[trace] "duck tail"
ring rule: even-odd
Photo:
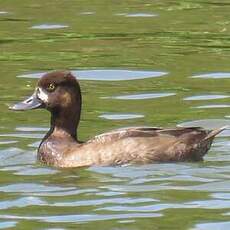
[[[211,139],[212,140],[216,135],[220,133],[224,130],[230,127],[228,126],[224,126],[218,129],[216,129],[210,132],[203,140],[204,141],[210,140]]]

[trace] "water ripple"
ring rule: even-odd
[[[49,130],[49,128],[39,127],[34,127],[30,126],[26,127],[20,126],[21,127],[16,127],[15,131],[16,129],[16,131],[27,132],[37,132],[44,131],[45,132]]]
[[[213,73],[201,74],[192,76],[191,78],[211,79],[221,79],[230,78],[230,73],[228,72],[217,72]]]
[[[51,185],[48,186],[46,185],[34,183],[14,183],[16,184],[11,184],[3,186],[0,186],[0,192],[13,193],[23,193],[28,194],[32,193],[34,194],[42,192],[53,192],[54,194],[62,192],[64,192],[76,189],[73,187],[62,187]]]
[[[145,203],[155,201],[154,199],[146,198],[129,198],[126,197],[122,198],[112,198],[106,199],[88,200],[77,201],[65,202],[60,202],[54,203],[50,206],[58,206],[69,207],[74,206],[72,207],[81,206],[92,206],[108,204],[134,204]]]
[[[0,141],[0,145],[4,145],[17,143],[19,141],[11,140],[6,140],[4,141]]]
[[[118,16],[131,17],[137,18],[136,17],[138,18],[139,17],[154,17],[159,16],[157,14],[149,13],[118,13],[114,15]]]
[[[107,81],[118,81],[131,80],[135,80],[149,78],[160,77],[164,76],[168,74],[167,72],[157,71],[144,71],[124,70],[114,70],[110,69],[108,70],[104,69],[100,70],[98,69],[96,70],[83,70],[71,71],[73,75],[77,77],[77,79],[82,80],[86,80]],[[41,72],[43,73],[33,73],[29,74],[19,75],[16,77],[23,78],[40,78],[46,72]]]
[[[107,113],[106,115],[106,113],[101,115],[98,117],[110,120],[122,120],[133,119],[142,118],[145,116],[141,114],[127,113]]]
[[[15,227],[17,223],[16,221],[0,221],[0,229],[7,229]]]
[[[0,202],[0,210],[4,210],[12,208],[20,208],[29,206],[34,205],[38,205],[38,206],[46,204],[46,202],[41,200],[41,199],[35,197],[29,196],[25,197],[23,197],[15,200],[3,201]]]
[[[4,134],[0,134],[0,137],[11,137],[24,138],[39,139],[43,138],[44,136],[44,134],[34,133],[25,133],[21,132],[19,133],[14,133]]]
[[[195,95],[197,96],[193,96],[184,98],[184,100],[192,101],[199,100],[209,100],[222,99],[229,98],[230,96],[226,95]]]
[[[35,29],[47,30],[51,29],[60,29],[67,28],[70,26],[58,24],[41,24],[39,25],[35,25],[30,28]]]
[[[211,104],[209,105],[204,105],[198,106],[194,106],[191,108],[202,109],[212,109],[215,108],[213,109],[218,108],[229,108],[230,106],[229,104]]]
[[[4,15],[9,13],[10,12],[4,11],[0,11],[0,15]]]
[[[119,220],[126,219],[130,219],[134,218],[135,219],[142,218],[146,218],[159,217],[163,215],[156,213],[131,213],[127,214],[123,213],[124,214],[115,214],[111,215],[107,214],[108,215],[90,214],[70,215],[47,216],[27,216],[7,215],[0,215],[0,218],[3,219],[25,220],[38,220],[50,223],[60,223],[71,222],[75,223],[97,221],[101,221],[119,219]]]
[[[179,127],[202,127],[206,129],[213,129],[222,127],[227,126],[229,126],[230,128],[230,120],[226,119],[206,119],[202,120],[197,120],[185,122],[178,124]]]
[[[226,221],[224,222],[219,222],[203,223],[197,224],[196,226],[191,229],[192,230],[210,230],[212,229],[215,230],[213,229],[218,230],[226,230],[230,228],[230,221]]]
[[[124,95],[117,96],[105,97],[101,97],[104,99],[111,99],[128,100],[139,100],[152,99],[171,96],[177,95],[174,93],[140,93],[140,94]]]
[[[92,15],[96,13],[97,12],[89,11],[84,11],[86,12],[81,12],[80,15]]]

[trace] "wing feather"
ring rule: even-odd
[[[124,138],[135,137],[152,137],[162,135],[160,136],[168,135],[166,136],[178,137],[182,135],[187,134],[194,132],[198,133],[196,134],[206,135],[210,132],[199,127],[190,127],[180,128],[182,127],[171,129],[164,129],[156,127],[132,127],[128,128],[125,128],[114,130],[113,131],[104,133],[96,136],[92,139],[88,141],[88,143],[90,142],[105,143],[117,141]]]

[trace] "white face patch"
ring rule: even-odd
[[[43,91],[39,86],[36,90],[37,92],[37,97],[42,101],[46,103],[48,102],[48,97],[47,93]]]

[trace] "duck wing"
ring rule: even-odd
[[[96,136],[79,147],[78,154],[74,154],[70,157],[77,157],[84,161],[84,165],[119,165],[131,163],[145,163],[160,162],[183,161],[189,160],[194,161],[202,160],[203,156],[207,153],[211,145],[213,138],[226,127],[211,131],[197,127],[166,129],[151,127],[132,127],[130,128],[125,128],[112,131]]]
[[[114,142],[125,138],[134,137],[166,137],[170,138],[177,140],[183,140],[188,144],[202,141],[203,140],[207,140],[212,139],[219,133],[225,129],[227,127],[225,127],[211,131],[210,130],[206,130],[200,127],[182,127],[170,129],[166,129],[155,127],[132,127],[128,128],[125,128],[119,129],[109,132],[104,133],[96,136],[92,139],[87,142],[91,142],[104,143]]]
[[[162,130],[161,128],[151,127],[131,127],[129,128],[124,128],[118,129],[108,132],[101,134],[96,136],[87,142],[92,142],[103,143],[112,142],[120,140],[124,138],[133,137],[151,137],[157,135],[155,131]]]

